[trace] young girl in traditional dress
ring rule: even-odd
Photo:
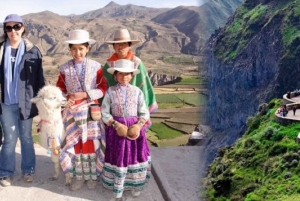
[[[102,103],[102,119],[106,125],[106,143],[105,162],[102,179],[104,187],[113,190],[115,200],[122,200],[123,190],[131,190],[133,197],[140,196],[140,192],[144,187],[150,177],[151,160],[149,147],[147,141],[145,123],[150,118],[149,111],[145,102],[143,92],[137,87],[130,84],[130,82],[134,75],[138,74],[139,70],[134,68],[134,64],[131,60],[121,59],[114,62],[113,67],[108,68],[107,70],[114,78],[118,83],[114,86],[109,87]]]
[[[104,153],[101,148],[105,147],[105,135],[104,126],[100,118],[97,120],[90,119],[88,109],[90,104],[97,104],[99,99],[103,97],[106,91],[107,86],[100,63],[86,57],[91,45],[96,41],[89,38],[89,33],[84,30],[72,30],[69,35],[69,39],[65,43],[69,44],[70,51],[73,58],[65,63],[60,68],[60,74],[56,85],[67,95],[67,107],[64,109],[63,116],[66,132],[66,145],[63,147],[60,159],[63,171],[67,174],[71,173],[76,179],[71,186],[71,190],[79,190],[86,181],[89,189],[95,188],[97,177],[102,171],[104,160]]]
[[[113,39],[105,42],[105,43],[113,47],[114,52],[107,60],[107,61],[103,67],[103,72],[109,86],[113,86],[118,82],[108,73],[107,69],[111,67],[114,63],[116,61],[120,59],[125,59],[130,60],[134,62],[135,68],[139,70],[139,73],[132,78],[131,84],[140,88],[143,92],[145,99],[146,105],[149,110],[150,114],[154,113],[158,108],[158,107],[153,87],[146,68],[144,64],[141,59],[136,56],[132,50],[133,46],[138,44],[141,41],[132,39],[128,30],[123,28],[115,31],[113,35]],[[150,120],[146,122],[146,126],[149,127],[152,125]]]

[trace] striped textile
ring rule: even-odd
[[[64,173],[66,173],[73,169],[75,153],[74,149],[74,145],[78,143],[80,138],[84,144],[88,140],[93,140],[94,142],[95,152],[97,157],[96,164],[97,171],[99,174],[102,172],[104,163],[104,153],[106,145],[105,140],[105,132],[104,125],[102,121],[88,121],[88,105],[95,102],[86,103],[88,102],[84,101],[79,104],[74,106],[71,108],[66,108],[63,112],[63,117],[66,135],[66,145],[62,148],[62,152],[60,158],[60,162]]]
[[[139,190],[137,191],[143,190],[143,189],[148,182],[150,178],[151,170],[151,157],[149,156],[147,161],[133,165],[129,165],[128,167],[119,167],[112,165],[108,163],[105,163],[102,180],[103,182],[103,186],[108,189],[113,190],[113,194],[117,197],[120,197],[123,193],[124,190]]]

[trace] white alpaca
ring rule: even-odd
[[[51,159],[54,164],[54,175],[52,176],[52,180],[56,180],[60,173],[60,161],[59,161],[61,145],[65,138],[64,127],[62,118],[61,113],[62,108],[66,103],[66,98],[62,94],[61,90],[57,87],[52,85],[46,85],[39,91],[37,96],[30,100],[33,103],[35,103],[38,109],[40,120],[39,126],[41,133],[39,136],[40,145],[48,150],[51,156]],[[69,175],[66,175],[66,185],[70,185],[71,179]]]

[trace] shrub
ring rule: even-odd
[[[260,118],[256,117],[256,119],[255,117],[253,121],[252,121],[248,130],[248,133],[250,133],[254,130],[259,128],[261,122]]]
[[[247,119],[246,123],[247,127],[250,127],[251,123],[253,122],[254,118],[253,116],[249,116]]]
[[[257,142],[253,139],[251,138],[249,138],[245,140],[244,145],[245,148],[249,148]]]
[[[216,179],[213,181],[212,182],[213,187],[216,192],[215,193],[216,196],[220,196],[222,195],[226,196],[230,192],[231,180],[231,179],[227,177],[223,178],[225,177],[217,179]]]
[[[223,157],[226,152],[227,148],[226,147],[222,147],[218,149],[218,155],[219,157]]]
[[[212,171],[212,176],[215,177],[219,176],[220,175],[225,171],[228,166],[228,165],[220,163],[216,165],[213,172]]]
[[[264,115],[267,114],[268,110],[268,104],[267,103],[263,103],[259,105],[258,111],[260,115]]]
[[[270,140],[273,136],[274,135],[278,134],[277,133],[277,131],[272,127],[267,127],[264,132],[262,138],[263,139]]]
[[[281,144],[278,143],[276,144],[272,147],[271,148],[269,154],[269,156],[276,156],[280,154],[284,154],[287,150],[287,147]]]
[[[269,110],[270,109],[273,109],[276,104],[274,99],[270,101],[268,105]]]
[[[277,140],[277,142],[282,140],[284,138],[285,134],[279,132],[275,132],[275,134],[274,132],[271,138],[271,140],[276,142]]]
[[[255,183],[251,183],[249,184],[242,189],[241,188],[241,192],[244,197],[248,194],[254,191],[259,185]]]

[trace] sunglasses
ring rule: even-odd
[[[19,31],[23,26],[22,24],[16,24],[12,26],[5,26],[5,31],[7,32],[11,32],[14,28],[15,31]]]

